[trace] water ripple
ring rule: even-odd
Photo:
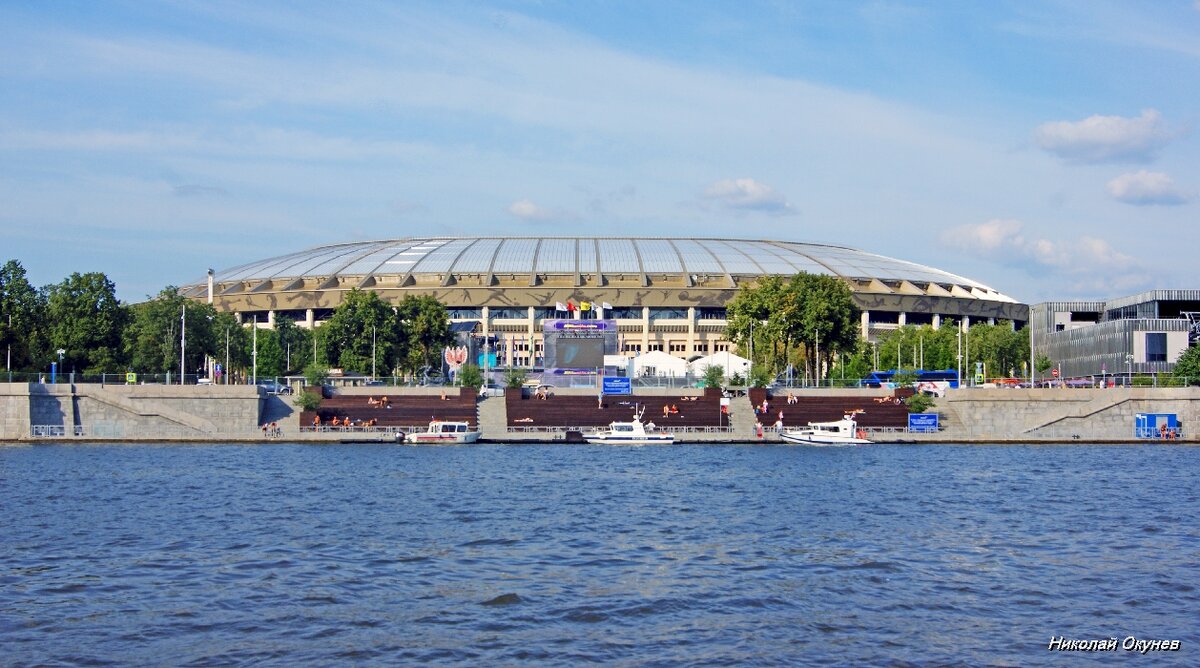
[[[554,446],[427,448],[277,446],[54,446],[0,449],[0,508],[8,509],[0,542],[0,644],[6,664],[132,665],[549,664],[681,665],[1032,665],[1061,661],[1044,650],[1049,637],[1180,639],[1182,651],[1154,656],[1156,665],[1200,665],[1200,636],[1188,612],[1200,609],[1200,466],[1192,448],[1100,447],[875,447],[852,450],[730,446],[623,449]]]

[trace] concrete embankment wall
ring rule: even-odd
[[[260,414],[264,398],[259,388],[252,386],[172,386],[168,385],[28,384],[0,384],[0,440],[25,440],[39,430],[44,433],[57,431],[64,438],[106,438],[127,440],[202,439],[226,436],[245,437],[257,434]]]
[[[998,389],[952,389],[945,397],[938,400],[935,410],[943,415],[945,429],[937,434],[924,437],[914,434],[915,440],[951,440],[964,442],[995,441],[1128,441],[1133,439],[1135,417],[1136,413],[1177,413],[1187,441],[1200,441],[1200,388],[1024,389]]]
[[[340,436],[297,434],[294,422],[269,411],[270,402],[290,404],[290,397],[267,397],[254,386],[78,385],[0,384],[0,441],[29,441],[35,427],[59,427],[60,439],[169,440],[261,439],[261,420],[280,419],[287,439],[335,440]],[[1200,388],[1118,388],[1110,389],[954,389],[934,407],[943,417],[943,430],[935,434],[896,434],[897,440],[943,442],[1112,442],[1133,440],[1134,415],[1140,412],[1179,414],[1187,442],[1200,443]],[[487,425],[505,425],[502,396],[485,399],[479,415],[487,414]],[[440,388],[372,388],[338,392],[346,394],[439,394]],[[748,398],[738,396],[731,407],[736,423],[752,424]],[[665,388],[638,391],[638,395],[692,394],[698,391]],[[795,390],[797,396],[847,394],[847,390]],[[713,436],[714,440],[747,440],[750,432]],[[594,389],[580,388],[556,390],[563,393],[594,394]],[[879,396],[880,391],[850,391],[857,397]],[[506,438],[485,432],[486,439]]]

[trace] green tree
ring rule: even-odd
[[[744,286],[727,307],[727,336],[738,345],[739,352],[752,356],[752,364],[761,364],[775,374],[795,360],[814,370],[825,367],[825,362],[841,351],[854,351],[859,335],[859,309],[854,305],[852,293],[847,285],[835,277],[800,273],[785,282],[780,277],[766,277],[752,286]]]
[[[247,353],[253,363],[254,346],[257,346],[257,365],[256,372],[258,378],[270,378],[282,375],[286,370],[286,354],[280,343],[280,338],[277,332],[273,330],[260,328],[256,338],[251,331],[251,336],[247,338],[247,343],[251,348]]]
[[[761,366],[752,367],[748,374],[747,384],[751,387],[758,388],[766,387],[776,377],[769,370]]]
[[[238,346],[240,327],[230,314],[218,314],[211,305],[194,301],[181,295],[175,287],[167,286],[156,297],[130,307],[131,316],[123,335],[123,345],[127,362],[133,370],[144,373],[179,373],[181,347],[181,327],[186,326],[185,368],[186,374],[203,374],[206,369],[206,358],[211,357],[216,361],[224,363],[226,327],[230,335],[231,364],[236,367],[237,351],[245,346]]]
[[[1200,385],[1200,344],[1189,348],[1180,356],[1176,362],[1173,373],[1174,377],[1190,385]]]
[[[723,365],[708,365],[703,368],[702,373],[703,384],[705,388],[720,388],[724,381],[725,371]]]
[[[50,348],[44,329],[45,321],[45,297],[28,282],[25,269],[17,260],[9,260],[0,269],[0,343],[6,364],[11,353],[11,367],[16,370],[32,370],[45,368],[48,361],[47,352]]]
[[[290,318],[277,318],[275,323],[274,330],[277,336],[279,346],[284,355],[284,373],[290,373],[297,369],[302,369],[312,361],[313,352],[312,339],[313,333],[306,329],[297,326]]]
[[[250,358],[252,332],[250,328],[239,323],[233,314],[225,312],[215,314],[210,321],[207,352],[225,369],[223,382],[231,382],[233,372],[244,373],[252,363]]]
[[[479,366],[472,364],[465,364],[460,369],[457,375],[458,384],[464,387],[473,387],[477,388],[483,385],[483,373]]]
[[[442,348],[454,342],[454,336],[450,331],[450,324],[445,305],[430,296],[416,296],[408,295],[397,306],[396,311],[402,335],[397,353],[400,367],[415,373],[426,367],[436,367],[441,355]]]
[[[1035,363],[1035,367],[1038,373],[1043,375],[1054,366],[1054,362],[1044,354],[1038,354]]]
[[[114,285],[103,273],[72,274],[61,283],[47,287],[47,322],[51,349],[65,349],[63,361],[64,369],[89,373],[118,372],[124,370],[125,364],[121,342],[124,329],[129,317],[128,311],[116,297]]]
[[[386,373],[395,365],[401,332],[396,312],[393,308],[381,300],[375,292],[354,289],[349,292],[328,321],[318,330],[327,358],[343,369],[363,373],[370,373],[373,367]]]

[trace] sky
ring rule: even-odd
[[[1200,194],[1200,0],[1005,2],[555,1],[465,2],[30,2],[0,1],[0,261],[19,259],[35,286],[59,282],[73,272],[104,271],[125,301],[140,301],[166,287],[201,281],[207,268],[223,268],[328,243],[427,235],[608,235],[755,238],[844,245],[961,274],[1024,302],[1111,298],[1159,288],[1197,288]]]

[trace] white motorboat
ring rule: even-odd
[[[426,432],[418,432],[406,435],[404,441],[415,444],[459,444],[474,443],[480,438],[481,432],[477,430],[471,430],[469,422],[451,421],[431,421]]]
[[[807,427],[793,430],[786,430],[781,433],[781,438],[787,442],[805,445],[830,446],[845,445],[861,445],[873,443],[866,438],[865,432],[857,428],[855,416],[858,411],[853,411],[844,415],[842,420],[827,422],[809,422]]]
[[[653,423],[645,425],[640,421],[645,409],[644,406],[640,411],[636,411],[632,421],[613,421],[606,430],[589,433],[583,435],[584,440],[593,444],[624,445],[674,444],[674,435],[664,431],[655,431]]]

